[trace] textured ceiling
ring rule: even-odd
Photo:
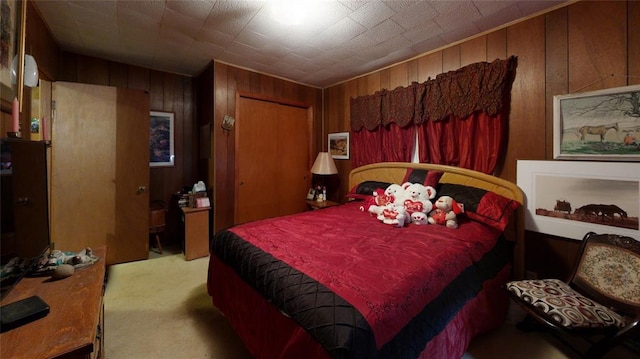
[[[310,13],[301,25],[282,25],[272,18],[271,4],[275,0],[152,0],[116,1],[112,0],[68,1],[34,0],[35,4],[57,43],[66,51],[188,76],[197,76],[213,59],[313,86],[323,88],[419,55],[561,4],[566,1],[500,0],[496,1],[390,0],[299,0]]]

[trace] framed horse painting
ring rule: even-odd
[[[554,96],[554,159],[589,160],[624,161],[640,161],[640,85],[635,85],[581,93]]]

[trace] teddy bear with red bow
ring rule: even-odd
[[[457,217],[460,214],[464,212],[464,204],[459,203],[449,196],[442,196],[434,203],[434,209],[429,213],[428,222],[431,224],[437,224],[444,225],[449,228],[458,228]]]
[[[400,204],[394,203],[390,203],[383,208],[381,212],[376,218],[385,224],[393,225],[398,227],[402,227],[411,220],[407,214],[406,207]]]
[[[436,190],[430,186],[425,186],[419,183],[412,183],[408,182],[401,185],[404,189],[404,199],[403,203],[406,208],[407,214],[409,218],[423,218],[419,215],[414,216],[414,213],[422,213],[426,216],[432,210],[433,206],[431,199],[435,198],[436,194]]]
[[[361,206],[359,207],[360,211],[368,212],[373,215],[377,215],[377,209],[385,206],[390,203],[392,203],[395,199],[391,196],[386,194],[384,189],[377,189],[373,191],[373,195],[367,198]],[[373,207],[376,210],[369,210]]]
[[[402,204],[404,193],[404,189],[400,185],[396,184],[391,184],[384,190],[383,194],[378,194],[377,197],[374,190],[374,197],[373,201],[377,203],[371,204],[366,207],[369,213],[375,216],[379,216],[383,210],[387,208],[391,204]]]

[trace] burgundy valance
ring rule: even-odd
[[[414,122],[416,103],[416,84],[413,84],[408,87],[399,87],[391,91],[383,91],[381,99],[382,125],[385,126],[391,123],[394,123],[401,127],[404,127]]]
[[[457,70],[438,75],[435,79],[430,79],[422,83],[414,83],[407,87],[399,87],[391,91],[383,90],[370,95],[350,99],[351,111],[351,131],[359,131],[362,127],[373,130],[379,126],[394,123],[401,127],[414,123],[419,124],[427,120],[438,121],[446,118],[452,115],[458,118],[464,118],[477,111],[482,111],[491,116],[498,114],[503,108],[510,92],[515,73],[516,58],[512,56],[506,60],[498,59],[490,63],[480,62],[463,67]]]
[[[363,127],[370,131],[375,130],[381,123],[382,116],[381,105],[381,93],[377,91],[374,95],[358,97],[359,98],[350,98],[351,124],[352,131],[358,131]]]

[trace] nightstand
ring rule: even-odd
[[[182,219],[184,227],[184,251],[186,260],[190,260],[207,256],[209,253],[209,213],[210,207],[197,208],[187,207],[181,207],[183,215]]]
[[[316,210],[330,207],[340,205],[340,203],[335,202],[326,200],[321,202],[316,201],[312,200],[307,200],[306,203],[309,210]]]

